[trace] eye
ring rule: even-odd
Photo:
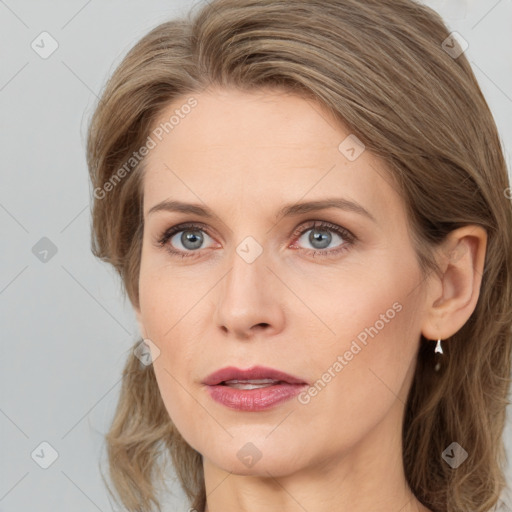
[[[302,249],[308,255],[326,257],[333,256],[349,249],[357,239],[352,233],[343,227],[323,221],[313,221],[297,229],[292,235],[301,245],[310,243],[313,249]],[[159,238],[157,242],[157,247],[164,247],[172,256],[189,257],[195,257],[206,244],[213,239],[208,235],[206,226],[196,223],[176,225],[166,230]],[[326,250],[336,239],[341,240],[342,243],[330,250]],[[296,242],[288,247],[295,249],[301,248]]]
[[[197,224],[182,224],[170,228],[164,232],[158,241],[158,246],[163,247],[173,255],[178,255],[182,257],[186,257],[195,256],[194,252],[198,252],[202,247],[206,239],[213,240],[206,232],[204,226]]]
[[[305,250],[306,254],[315,256],[319,254],[322,256],[329,256],[336,255],[343,251],[347,250],[355,242],[355,236],[345,228],[323,221],[315,221],[307,226],[301,226],[293,235],[299,241],[301,245],[306,244],[310,244],[313,249]],[[326,250],[337,238],[342,243],[330,250]],[[295,248],[299,247],[294,242],[290,247]]]

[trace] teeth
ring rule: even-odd
[[[247,390],[257,389],[261,388],[270,387],[275,383],[262,384],[258,385],[250,384],[237,383],[235,384],[226,384],[227,386],[238,389]]]
[[[279,382],[273,379],[267,379],[239,380],[235,380],[237,379],[233,380],[223,381],[227,384],[236,383],[241,383],[260,384],[265,384],[277,382]]]
[[[248,390],[262,388],[271,386],[278,383],[278,381],[271,379],[261,379],[257,380],[233,380],[225,381],[224,384],[231,387],[238,389]]]

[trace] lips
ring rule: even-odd
[[[301,392],[308,385],[304,380],[278,370],[261,366],[256,366],[245,370],[234,367],[223,368],[211,374],[201,383],[205,384],[204,389],[213,400],[231,409],[247,412],[263,412],[285,403]]]
[[[226,367],[214,372],[202,381],[203,384],[213,386],[225,383],[227,381],[248,381],[271,380],[276,382],[292,384],[307,384],[305,381],[299,378],[278,370],[261,366],[255,366],[246,370],[234,367]]]

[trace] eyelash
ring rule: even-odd
[[[340,246],[331,250],[309,249],[305,249],[306,254],[313,257],[319,254],[323,257],[328,257],[335,256],[349,249],[357,239],[350,231],[340,226],[324,221],[310,221],[309,225],[299,227],[291,234],[294,239],[299,238],[305,233],[313,229],[325,231],[332,231],[341,237],[346,241]],[[158,237],[157,246],[163,248],[173,256],[178,256],[182,258],[191,257],[196,257],[200,250],[186,252],[173,249],[167,243],[175,234],[184,231],[202,231],[211,236],[205,226],[199,223],[187,223],[174,226],[166,230]]]

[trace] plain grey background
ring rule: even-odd
[[[1,336],[0,457],[0,512],[110,511],[115,509],[100,478],[99,461],[104,459],[104,435],[108,429],[117,400],[123,363],[139,334],[135,318],[112,269],[93,258],[90,249],[89,185],[84,153],[86,126],[104,83],[131,46],[155,25],[185,13],[198,2],[183,0],[130,1],[126,0],[60,0],[56,1],[0,0],[0,38],[1,58],[0,79],[2,183],[0,193],[1,256],[0,285]],[[451,30],[459,32],[470,45],[466,52],[493,113],[504,144],[509,168],[512,143],[512,0],[431,0],[426,3],[440,12]],[[169,476],[174,495],[167,498],[165,510],[185,511],[189,508],[177,483]],[[508,452],[512,449],[510,421],[505,436]],[[50,56],[43,54],[59,44]],[[46,470],[41,467],[55,459]]]

